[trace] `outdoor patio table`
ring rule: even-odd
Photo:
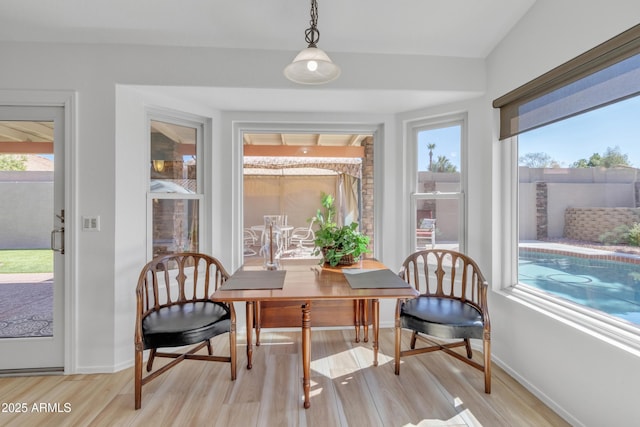
[[[285,250],[289,245],[289,233],[295,228],[292,226],[286,225],[288,226],[278,226],[278,227],[282,232],[284,238],[284,242]],[[265,225],[263,224],[261,225],[254,225],[249,228],[252,230],[260,233],[264,233],[265,229]]]

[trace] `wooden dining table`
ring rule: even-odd
[[[254,319],[254,303],[264,301],[299,301],[301,313],[302,349],[304,408],[310,408],[311,320],[314,302],[332,300],[371,301],[372,306],[373,340],[373,365],[378,366],[379,320],[379,299],[413,298],[417,296],[417,291],[378,261],[373,259],[364,259],[353,265],[342,267],[319,266],[316,260],[284,264],[282,270],[266,270],[259,266],[244,266],[239,269],[211,296],[213,300],[227,302],[246,302],[247,354],[247,369],[251,369],[253,351],[252,334]]]

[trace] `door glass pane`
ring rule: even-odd
[[[196,147],[197,129],[193,127],[181,126],[175,124],[151,120],[151,139],[150,148],[151,152],[150,177],[150,191],[161,193],[179,193],[192,194],[198,192],[196,174],[197,170],[196,153]]]
[[[54,227],[53,219],[54,181],[53,146],[54,122],[27,121],[0,121],[0,192],[2,199],[0,210],[3,225],[0,229],[0,338],[53,337],[53,298],[54,294],[53,273],[53,252],[50,248],[51,242],[51,231]],[[61,236],[56,236],[58,243]]]
[[[153,256],[179,252],[198,252],[199,248],[198,216],[199,208],[199,201],[194,199],[152,199],[153,211]]]

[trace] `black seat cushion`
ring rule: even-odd
[[[198,343],[230,330],[230,316],[229,309],[221,303],[210,301],[202,301],[171,305],[151,313],[142,320],[143,338],[145,348],[173,347]]]
[[[402,327],[445,339],[468,338],[483,339],[483,322],[481,314],[476,308],[469,304],[456,299],[428,296],[420,296],[404,303],[401,310]]]

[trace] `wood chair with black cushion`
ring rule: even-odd
[[[185,359],[225,362],[231,363],[231,380],[236,379],[236,318],[233,304],[210,301],[210,295],[228,279],[229,275],[218,260],[205,254],[195,253],[176,253],[157,257],[144,266],[140,274],[136,290],[137,308],[135,330],[135,409],[141,408],[141,387]],[[222,356],[214,355],[210,339],[223,333],[229,333],[230,354]],[[159,357],[175,359],[151,373],[154,360]],[[143,379],[143,350],[150,350],[146,368],[149,373]],[[158,349],[189,346],[185,352],[163,352]],[[208,354],[195,354],[200,350],[207,346]]]
[[[432,249],[415,252],[407,257],[403,264],[400,276],[414,287],[420,294],[416,299],[398,300],[395,317],[395,374],[399,375],[401,357],[440,350],[470,365],[484,373],[484,393],[491,393],[490,323],[487,301],[488,285],[476,263],[469,257],[456,251]],[[484,363],[481,364],[473,360],[470,339],[482,339]],[[402,350],[401,345],[402,329],[412,330],[410,349]],[[452,349],[463,345],[466,350],[466,356]],[[416,348],[417,339],[429,344],[425,347]]]

